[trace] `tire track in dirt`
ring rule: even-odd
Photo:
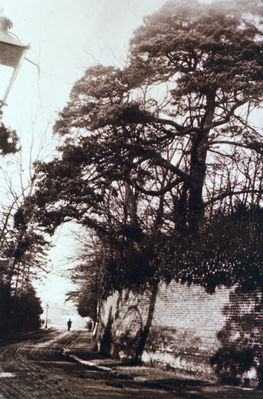
[[[70,387],[68,387],[67,379],[55,374],[49,374],[45,369],[38,365],[31,358],[38,360],[50,356],[49,350],[50,346],[55,346],[54,352],[57,352],[60,347],[60,342],[67,334],[69,343],[75,339],[76,334],[71,334],[51,331],[50,335],[50,339],[45,341],[41,340],[30,339],[23,343],[9,344],[8,346],[0,348],[0,361],[1,367],[4,372],[12,373],[14,377],[4,377],[0,378],[0,398],[11,399],[27,399],[38,398],[45,399],[62,397],[70,399],[79,398],[75,394],[70,392]]]
[[[91,335],[85,331],[79,331],[63,332],[54,330],[44,332],[39,336],[29,338],[23,342],[19,342],[0,347],[0,365],[4,372],[13,373],[13,377],[0,377],[0,399],[105,399],[109,398],[114,399],[185,399],[185,395],[176,394],[163,389],[157,389],[143,385],[133,380],[125,380],[112,376],[107,373],[93,370],[88,370],[75,363],[65,361],[65,359],[60,358],[60,352],[62,348],[66,347],[74,351],[75,348],[90,349],[91,343],[90,339]],[[193,397],[186,396],[190,399],[198,399]]]

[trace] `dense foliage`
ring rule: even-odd
[[[203,225],[197,240],[195,240],[190,243],[185,239],[178,243],[179,250],[175,256],[171,252],[171,258],[175,258],[176,262],[175,266],[178,279],[182,282],[194,283],[203,285],[209,293],[214,291],[215,287],[221,284],[230,287],[237,284],[245,289],[251,290],[263,285],[263,270],[262,266],[263,254],[263,209],[257,206],[246,206],[241,203],[236,203],[232,210],[227,214],[219,210],[207,221]]]
[[[255,126],[254,118],[263,98],[263,35],[261,29],[262,1],[250,1],[249,5],[242,0],[219,2],[204,5],[196,1],[177,1],[169,2],[151,16],[146,17],[131,39],[128,63],[122,68],[98,65],[87,69],[83,77],[74,84],[69,102],[60,114],[55,126],[55,132],[63,138],[58,157],[51,162],[37,164],[38,190],[34,200],[39,208],[38,221],[51,235],[59,224],[73,219],[97,235],[108,252],[105,269],[112,277],[112,288],[117,289],[177,278],[181,281],[202,283],[210,292],[219,284],[231,285],[243,279],[245,273],[249,279],[262,283],[261,223],[249,223],[253,211],[261,220],[262,176],[262,129]],[[244,226],[249,238],[245,240],[236,224],[239,219],[237,208],[241,204],[248,210],[242,213],[240,228]],[[255,228],[260,231],[258,240],[254,244]],[[243,250],[237,251],[241,242]]]
[[[17,148],[18,141],[18,137],[15,131],[13,130],[8,129],[3,123],[0,123],[0,153],[1,155],[5,155],[10,153],[14,153],[18,151],[18,146]]]
[[[30,199],[23,197],[19,200],[15,199],[12,204],[3,209],[0,214],[1,225],[0,234],[0,284],[9,287],[10,294],[20,294],[27,290],[34,278],[40,278],[46,272],[47,268],[46,252],[49,247],[49,244],[43,232],[38,227],[33,220],[34,212]]]

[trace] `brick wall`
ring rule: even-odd
[[[222,312],[224,306],[228,303],[229,295],[229,290],[222,288],[217,290],[215,294],[211,295],[207,294],[203,288],[198,286],[188,286],[172,283],[168,286],[162,284],[159,289],[159,293],[155,309],[154,326],[166,327],[175,329],[176,333],[175,338],[179,347],[186,347],[190,342],[185,342],[184,333],[195,338],[199,343],[198,348],[207,351],[213,350],[218,343],[216,336],[217,332],[222,328],[225,322],[225,317]]]
[[[218,288],[214,295],[207,294],[202,287],[181,285],[173,282],[169,285],[161,284],[158,293],[152,327],[142,359],[147,362],[158,362],[169,365],[180,371],[189,373],[204,377],[210,377],[214,375],[210,363],[210,358],[223,345],[240,344],[240,333],[244,339],[245,334],[251,335],[246,338],[253,346],[257,338],[262,348],[262,316],[261,308],[256,306],[262,299],[262,294],[254,292],[249,294],[242,294],[234,289]],[[110,297],[102,304],[99,336],[102,337],[105,328],[109,321],[113,342],[112,353],[117,352],[125,340],[131,341],[146,322],[149,303],[149,292],[138,296],[128,292],[124,292],[120,294],[116,293]],[[217,335],[219,331],[226,331],[231,326],[231,335],[220,341]],[[239,331],[244,324],[243,318],[247,323],[244,331]]]

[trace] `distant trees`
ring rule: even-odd
[[[9,199],[4,194],[5,200],[1,202],[0,219],[1,224],[0,229],[0,321],[1,319],[0,334],[1,338],[11,333],[33,330],[40,328],[40,315],[42,312],[40,301],[30,283],[31,280],[30,271],[32,264],[33,254],[35,246],[39,243],[39,237],[36,239],[37,233],[32,230],[28,231],[21,206],[23,202],[24,191],[19,197],[10,182],[4,181],[9,186],[5,189],[9,192]],[[18,145],[18,137],[15,131],[10,131],[1,122],[0,127],[0,152],[2,156],[15,153],[19,150]],[[2,172],[2,177],[4,177],[5,165],[3,161]]]
[[[108,67],[100,65],[88,68],[83,77],[74,84],[69,102],[59,116],[54,129],[63,139],[58,155],[53,161],[37,164],[38,188],[34,200],[39,209],[37,217],[40,223],[51,235],[59,224],[73,219],[96,235],[107,253],[104,270],[112,289],[151,287],[153,300],[160,280],[169,281],[174,278],[182,282],[200,283],[211,293],[220,284],[230,285],[244,281],[244,275],[257,284],[262,284],[262,237],[261,212],[263,187],[262,160],[262,129],[255,126],[254,118],[263,98],[263,60],[262,33],[257,23],[262,15],[262,8],[258,2],[252,1],[246,4],[241,0],[231,2],[223,1],[204,5],[198,2],[169,1],[155,14],[146,18],[131,40],[128,62],[124,68]],[[241,231],[245,227],[247,240]]]
[[[49,246],[45,233],[39,229],[34,220],[34,215],[35,211],[31,202],[30,197],[34,189],[34,178],[29,179],[26,187],[17,179],[22,172],[21,166],[14,163],[13,164],[9,162],[11,168],[15,167],[16,175],[16,181],[13,181],[10,176],[4,174],[5,170],[1,171],[4,176],[6,185],[4,198],[2,198],[0,214],[0,219],[1,223],[0,230],[0,281],[9,287],[10,293],[23,293],[31,283],[33,275],[39,274],[40,270],[44,271],[46,266],[45,254]]]
[[[45,233],[40,231],[33,219],[34,210],[29,200],[34,188],[34,177],[29,173],[28,180],[24,185],[22,175],[24,171],[21,162],[17,162],[16,156],[21,155],[21,149],[19,145],[19,139],[16,132],[8,129],[0,122],[0,153],[2,157],[1,162],[1,191],[0,214],[0,315],[1,322],[0,331],[0,337],[12,333],[40,328],[40,315],[42,311],[41,305],[31,284],[33,278],[39,278],[46,265],[45,252],[49,244],[45,238]],[[32,145],[27,155],[29,166],[32,159]]]
[[[33,330],[40,327],[40,315],[42,312],[40,301],[37,297],[31,283],[34,278],[40,278],[46,267],[46,250],[49,245],[45,237],[33,220],[34,210],[27,195],[30,190],[22,188],[19,196],[16,192],[16,188],[9,181],[9,199],[7,196],[1,205],[0,220],[1,222],[0,233],[0,315],[1,321],[0,336],[5,336],[11,333]],[[17,169],[17,173],[21,172]]]
[[[94,238],[89,240],[84,237],[81,241],[81,252],[74,260],[75,265],[72,267],[71,274],[72,281],[78,286],[77,290],[68,293],[68,299],[71,299],[76,302],[78,312],[83,317],[90,317],[95,322],[97,322],[99,318],[99,310],[102,299],[107,297],[107,296],[111,291],[110,274],[107,275],[106,266],[107,252],[98,239]]]
[[[39,298],[36,297],[36,293],[32,286],[28,286],[26,291],[22,292],[22,293],[10,295],[9,287],[1,282],[0,285],[0,317],[1,321],[0,332],[0,338],[6,337],[9,334],[21,332],[37,330],[41,325],[40,316],[43,312]]]

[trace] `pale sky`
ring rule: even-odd
[[[129,40],[134,30],[141,24],[143,16],[148,15],[157,10],[164,4],[166,0],[34,0],[0,0],[0,11],[14,22],[12,32],[16,34],[24,45],[30,44],[30,49],[26,52],[26,57],[39,65],[40,73],[36,67],[24,60],[20,71],[7,100],[7,105],[4,109],[3,120],[7,126],[16,129],[21,139],[23,150],[23,158],[26,166],[31,140],[34,139],[34,153],[37,153],[45,130],[47,129],[49,140],[45,140],[45,154],[50,154],[53,150],[55,141],[51,135],[52,125],[58,112],[66,104],[70,90],[77,79],[81,77],[83,73],[88,66],[100,63],[110,65],[125,62]],[[69,287],[68,281],[60,277],[60,273],[64,268],[62,260],[74,252],[74,247],[72,243],[71,233],[68,228],[61,231],[55,241],[56,246],[51,253],[55,271],[37,291],[43,300],[44,304],[48,301],[63,303],[65,294]]]
[[[26,57],[39,64],[40,68],[40,76],[36,68],[27,62],[24,63],[8,101],[9,106],[5,113],[12,123],[17,120],[18,125],[35,117],[36,107],[41,106],[41,114],[37,117],[52,118],[55,112],[65,105],[69,91],[76,79],[80,77],[87,66],[97,63],[111,64],[125,59],[129,38],[136,27],[140,25],[143,16],[153,12],[166,2],[163,0],[26,0],[0,0],[0,7],[3,11],[13,22],[13,31],[24,44],[30,44],[31,48],[27,52]]]

